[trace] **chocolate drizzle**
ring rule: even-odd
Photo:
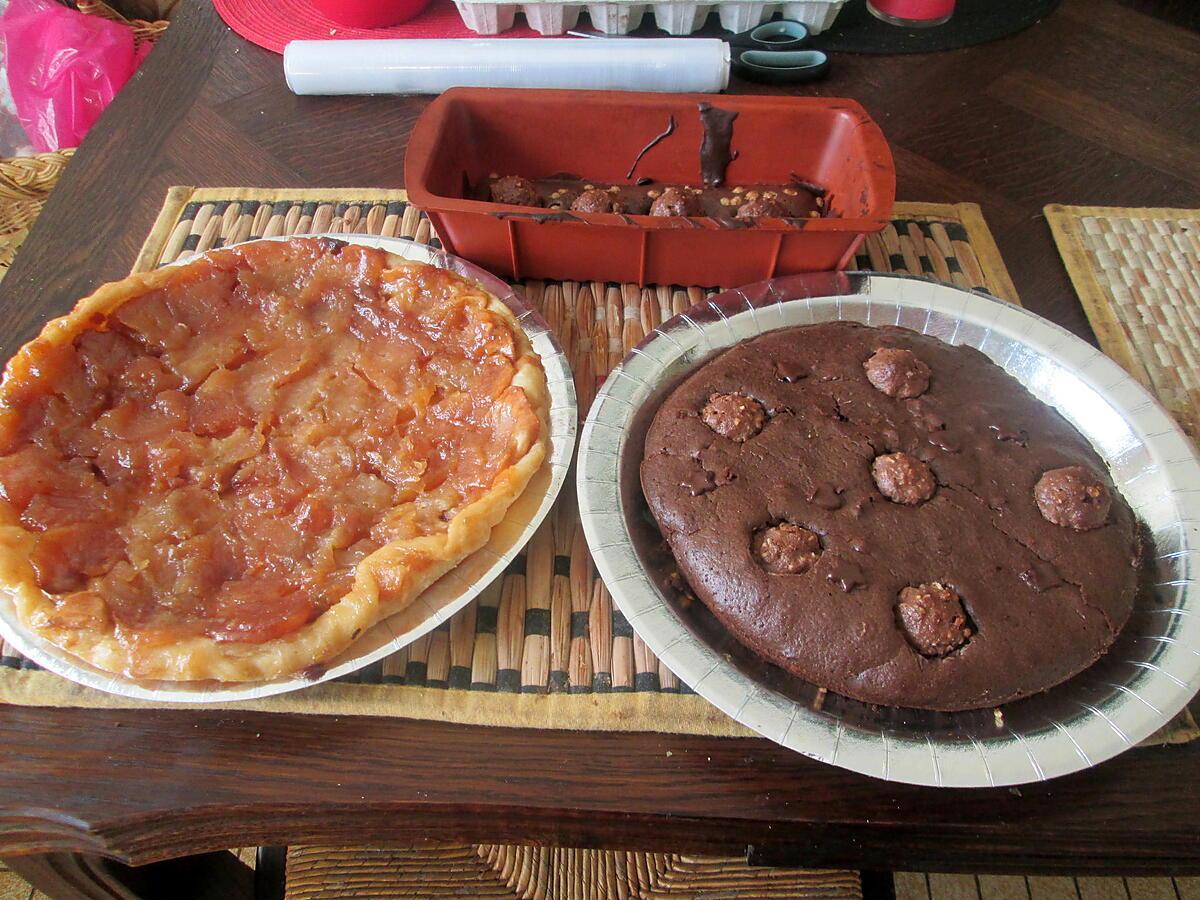
[[[826,188],[801,178],[793,172],[790,176],[792,183],[800,187],[818,197],[824,197],[826,193]]]
[[[809,375],[809,370],[804,365],[786,361],[777,361],[775,364],[775,373],[777,378],[786,383],[794,383],[803,379]]]
[[[675,132],[676,125],[676,121],[673,115],[669,115],[668,123],[665,130],[653,138],[638,152],[625,176],[627,179],[631,179],[638,164],[644,155],[651,149],[666,138]]]
[[[737,156],[730,148],[732,138],[733,122],[739,116],[737,112],[716,108],[705,102],[701,102],[698,107],[703,130],[703,137],[700,150],[700,167],[702,182],[705,186],[719,186],[724,183],[727,166]]]
[[[518,212],[500,211],[488,214],[499,219],[526,219],[540,224],[549,221],[582,221],[579,217],[569,212],[522,213]]]
[[[828,581],[839,586],[843,592],[850,593],[856,588],[866,586],[866,577],[862,568],[855,563],[842,558],[836,558],[826,575]]]
[[[989,427],[995,434],[997,439],[1003,442],[1011,442],[1016,443],[1023,447],[1027,445],[1028,439],[1028,434],[1024,429],[1016,428],[1002,423],[989,425]]]
[[[953,453],[961,452],[961,443],[958,438],[947,431],[943,430],[932,431],[928,436],[928,442],[934,446],[946,452]]]

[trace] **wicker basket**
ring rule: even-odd
[[[17,251],[74,151],[69,149],[27,157],[0,158],[0,279],[6,273]]]

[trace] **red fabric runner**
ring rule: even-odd
[[[320,14],[305,0],[214,0],[215,8],[224,21],[239,35],[264,48],[281,54],[287,42],[298,39],[452,38],[480,36],[465,26],[452,0],[434,0],[424,12],[408,22],[393,27],[366,29],[337,25]],[[522,23],[496,37],[540,37],[537,33]]]

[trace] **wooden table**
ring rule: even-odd
[[[853,868],[991,872],[1200,873],[1200,745],[1132,751],[1089,772],[1015,790],[941,791],[885,783],[807,760],[763,740],[544,732],[452,726],[405,720],[176,711],[124,712],[0,707],[0,856],[59,896],[113,896],[112,871],[84,853],[143,863],[235,846],[299,843],[398,844],[430,838],[726,852],[758,848],[762,858]],[[1026,305],[1088,338],[1090,332],[1040,213],[1044,203],[1200,206],[1200,127],[1194,74],[1200,71],[1200,36],[1172,22],[1194,18],[1187,4],[1068,0],[1048,21],[1011,39],[972,49],[915,57],[837,56],[832,77],[811,92],[856,97],[877,119],[894,146],[901,199],[980,202]],[[0,289],[4,357],[100,282],[126,275],[169,185],[401,186],[406,136],[426,101],[418,98],[300,98],[287,92],[279,58],[244,42],[223,25],[207,2],[187,2],[166,37],[81,147]],[[225,854],[200,860],[225,872],[230,897],[248,883]]]

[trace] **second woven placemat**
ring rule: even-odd
[[[679,900],[702,898],[744,898],[750,900],[860,900],[864,896],[858,872],[750,866],[743,857],[691,856],[686,854],[504,845],[444,845],[403,849],[288,847],[286,867],[286,900],[340,900],[350,894],[361,897],[474,898],[478,900],[516,900],[520,898],[548,898],[552,900],[600,900],[604,898]]]
[[[394,655],[339,682],[315,686],[303,692],[235,705],[273,711],[404,716],[475,724],[730,735],[751,734],[690,692],[650,651],[632,631],[595,574],[578,520],[573,491],[568,485],[551,516],[508,572],[448,623]],[[145,271],[187,254],[256,237],[324,232],[381,234],[437,243],[427,219],[398,191],[350,189],[257,190],[173,188],[134,269]],[[556,331],[573,366],[581,411],[586,411],[604,375],[652,328],[706,296],[699,288],[529,281],[521,289]],[[900,203],[891,226],[868,240],[856,264],[862,269],[923,274],[1017,302],[1015,290],[977,205]],[[132,706],[135,702],[97,694],[40,671],[1,645],[0,700],[35,705]]]
[[[1085,207],[1050,205],[1044,210],[1060,252],[1102,349],[1154,393],[1194,440],[1200,431],[1200,210],[1140,208]]]

